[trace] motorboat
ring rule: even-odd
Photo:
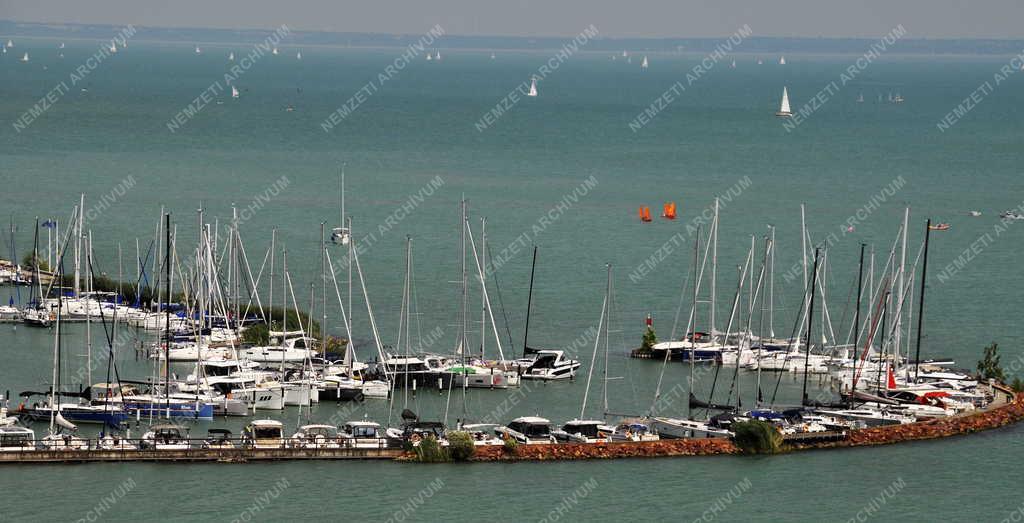
[[[291,447],[298,448],[314,449],[333,448],[340,448],[339,438],[337,432],[337,428],[331,425],[319,424],[302,425],[297,432],[291,436]]]
[[[603,421],[591,420],[573,420],[566,422],[560,429],[550,432],[556,441],[562,443],[587,443],[608,442],[610,439]]]
[[[664,417],[656,417],[650,419],[649,424],[650,430],[658,434],[661,439],[707,438],[727,438],[732,436],[731,432],[727,430],[714,427],[707,423],[699,421]]]
[[[270,449],[283,448],[285,444],[283,433],[283,425],[280,421],[267,419],[254,420],[244,429],[243,438],[247,446],[258,449]]]
[[[523,379],[546,380],[555,380],[572,378],[581,365],[578,360],[567,358],[562,350],[535,350],[533,358],[526,358],[517,361],[523,370],[519,376]]]
[[[468,433],[472,439],[475,446],[481,446],[504,445],[503,439],[496,434],[495,429],[499,426],[496,424],[480,423],[478,424],[469,424],[461,425],[459,430]]]
[[[202,448],[207,449],[232,449],[237,448],[232,440],[233,433],[229,430],[225,429],[214,428],[207,430],[207,436],[202,444]]]
[[[508,425],[497,427],[494,432],[504,439],[511,439],[522,444],[543,444],[555,442],[555,438],[552,434],[551,429],[551,422],[547,419],[539,417],[533,417],[528,416],[514,419]]]
[[[382,448],[387,446],[386,436],[378,423],[370,421],[351,421],[344,424],[340,429],[338,437],[342,445],[346,448]]]
[[[34,431],[26,427],[14,426],[0,426],[0,452],[22,451],[35,450],[36,447]]]
[[[187,450],[191,448],[187,433],[183,428],[177,425],[169,424],[159,424],[151,427],[149,431],[145,433],[140,441],[140,449],[145,450]]]

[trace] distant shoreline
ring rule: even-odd
[[[789,53],[796,54],[861,54],[878,39],[860,38],[753,37],[747,39],[734,54],[745,55]],[[202,29],[136,26],[137,32],[132,41],[158,44],[225,45],[253,44],[262,40],[275,29]],[[948,56],[953,55],[1007,55],[1024,53],[1024,40],[984,39],[922,39],[904,38],[892,49],[892,55]],[[399,34],[304,31],[293,29],[283,47],[378,49],[406,47],[420,38],[420,34]],[[598,37],[589,42],[585,52],[620,52],[624,50],[635,52],[685,54],[710,52],[728,36],[717,38],[626,38]],[[109,24],[49,24],[0,20],[0,38],[59,38],[68,40],[101,41],[111,39],[124,26]],[[572,37],[473,36],[463,35],[446,35],[438,42],[437,49],[480,51],[545,51],[561,48]]]

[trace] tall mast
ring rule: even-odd
[[[524,359],[527,355],[529,326],[532,303],[532,297],[535,271],[537,256],[537,246],[534,245],[531,268],[528,295],[528,300],[525,323],[523,348],[523,353]]]
[[[480,333],[480,356],[482,360],[485,356],[486,330],[485,328],[487,315],[487,297],[485,292],[486,284],[485,276],[487,271],[481,271],[481,310]],[[482,267],[486,267],[486,218],[481,216],[481,238],[480,261]]]
[[[859,337],[859,333],[861,314],[864,262],[864,256],[866,244],[861,243],[860,248],[860,253],[859,262],[856,305],[855,309],[854,322],[853,350],[851,354],[851,361],[853,361],[855,371],[850,379],[855,380],[856,370],[856,357]],[[851,390],[850,388],[851,399],[854,391],[855,381],[851,381]]]
[[[321,239],[320,251],[321,265],[322,293],[322,309],[320,329],[321,337],[321,350],[326,357],[327,339],[326,329],[327,323],[327,311],[326,307],[327,299],[326,257],[325,252],[326,247],[325,226],[326,222],[322,221],[320,225]]]
[[[607,266],[606,300],[605,341],[605,353],[603,375],[603,401],[602,420],[608,415],[608,394],[610,343],[610,329],[612,308],[613,304],[612,283],[612,266],[609,262]]]
[[[807,265],[807,236],[805,216],[805,207],[803,202],[800,207],[801,211],[801,229],[802,251],[802,257],[803,279],[805,294],[806,295],[808,282]]]
[[[78,215],[74,227],[76,239],[75,257],[74,294],[77,297],[80,291],[80,269],[83,228],[84,202],[84,193],[80,195],[80,203]]]
[[[341,219],[342,227],[344,227],[346,222],[345,205],[345,165],[347,164],[343,161],[341,169]],[[350,243],[351,241],[351,233],[350,235]]]
[[[894,347],[895,347],[893,365],[895,366],[899,364],[899,358],[902,343],[903,307],[905,290],[904,286],[906,261],[909,218],[909,207],[906,207],[904,216],[900,265],[899,270],[897,302],[899,305],[898,312],[895,320]]]
[[[719,219],[719,201],[716,197],[715,206],[714,219],[712,233],[712,263],[711,286],[710,334],[710,337],[713,343],[715,339],[716,315],[716,308],[717,261]]]
[[[818,262],[818,249],[816,246],[814,254],[814,260],[809,291],[810,293],[807,319],[806,342],[806,349],[802,399],[802,405],[808,405],[807,385],[809,366],[809,360],[811,353],[811,338],[814,301]]]
[[[87,387],[92,385],[92,363],[91,355],[92,349],[91,326],[91,303],[93,299],[92,290],[92,236],[90,230],[87,235],[85,256],[86,272],[86,287],[89,292],[89,296],[84,302],[86,314],[86,347],[87,351],[86,358]]]
[[[775,238],[775,227],[771,225],[771,238],[770,269],[769,292],[769,305],[768,309],[769,321],[769,334],[771,338],[775,339],[774,324],[774,278],[775,256],[776,247]]]
[[[688,395],[694,395],[694,384],[695,354],[696,346],[698,289],[699,291],[698,279],[699,275],[698,271],[700,263],[699,257],[700,237],[700,227],[698,224],[695,236],[695,240],[694,255],[693,300],[690,325],[691,323],[691,328],[688,334],[690,338],[689,373],[688,379],[689,383]],[[688,419],[692,419],[692,405],[690,401],[687,401],[687,409]],[[668,351],[666,354],[666,362],[669,357]]]
[[[462,300],[461,327],[459,348],[464,364],[468,350],[467,335],[468,311],[468,296],[467,289],[468,285],[466,261],[466,229],[468,225],[465,196],[464,195],[461,204],[461,222],[460,226],[461,236],[461,282],[462,286],[461,293]]]
[[[584,419],[586,408],[589,396],[589,392],[592,381],[593,371],[596,366],[597,352],[600,345],[601,331],[605,324],[605,320],[608,307],[608,303],[609,297],[608,292],[608,288],[606,285],[606,293],[602,305],[597,334],[595,338],[591,364],[588,370],[587,383],[585,389],[580,412],[579,419]],[[606,264],[608,275],[608,281],[610,284],[610,264]],[[606,370],[605,372],[605,387],[607,382]]]
[[[165,312],[165,406],[169,418],[170,411],[169,400],[170,387],[169,380],[170,373],[169,369],[170,363],[169,356],[170,342],[171,338],[170,331],[171,271],[170,220],[171,214],[167,212],[164,216],[165,220],[164,226],[165,260],[165,295],[167,302],[164,308]]]
[[[915,383],[918,379],[920,364],[920,355],[922,335],[923,317],[926,282],[929,242],[931,226],[930,217],[927,221],[924,248],[922,267],[918,317],[916,337],[915,362]]]
[[[269,284],[268,312],[266,318],[267,319],[268,333],[273,329],[272,325],[273,319],[273,301],[274,279],[274,275],[276,248],[276,228],[272,229],[272,234],[270,250],[270,263],[269,272],[270,276],[268,280]]]

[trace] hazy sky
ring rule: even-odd
[[[273,28],[285,23],[294,30],[321,30],[347,32],[423,33],[435,24],[441,24],[448,34],[550,36],[575,35],[592,23],[607,37],[701,37],[729,35],[747,23],[758,36],[848,37],[879,37],[900,23],[905,27],[909,38],[1024,38],[1024,0],[705,0],[374,0],[361,2],[322,0],[0,0],[0,19],[38,22],[131,24],[155,26],[237,28]]]

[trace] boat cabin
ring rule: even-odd
[[[35,433],[30,429],[24,427],[12,426],[2,426],[0,429],[0,452],[34,450],[35,448]]]
[[[284,446],[283,425],[280,421],[264,419],[265,420],[253,420],[245,429],[244,435],[247,441],[253,448],[280,448]]]
[[[548,443],[552,442],[552,438],[549,420],[539,417],[521,417],[515,419],[506,426],[497,428],[495,432],[507,437],[512,438],[520,443],[531,444],[535,444]]]

